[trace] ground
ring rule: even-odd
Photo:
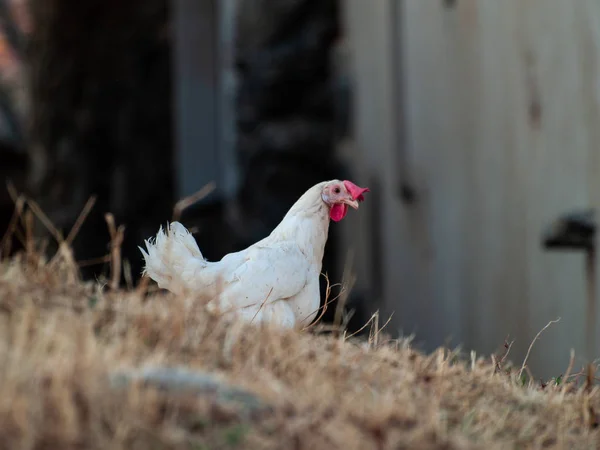
[[[67,249],[47,263],[29,248],[29,252],[0,263],[0,447],[38,449],[216,449],[303,449],[338,448],[349,449],[594,448],[600,444],[596,412],[600,410],[600,396],[592,374],[576,373],[579,368],[565,368],[568,373],[544,383],[520,377],[521,363],[512,366],[504,348],[495,357],[461,354],[443,348],[427,356],[411,348],[410,340],[391,340],[374,326],[368,341],[320,331],[318,327],[302,331],[282,331],[229,322],[208,313],[199,302],[154,291],[146,283],[134,288],[112,289],[105,282],[81,283]],[[145,367],[148,382],[135,381]],[[172,367],[191,371],[174,373]],[[535,345],[544,345],[542,335]]]

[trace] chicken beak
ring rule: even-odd
[[[343,202],[351,207],[356,210],[359,208],[359,203],[358,201],[353,199],[350,197],[344,200],[343,201]]]

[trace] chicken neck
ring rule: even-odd
[[[290,209],[279,225],[275,228],[269,237],[272,240],[294,240],[302,252],[313,262],[320,266],[323,257],[324,249],[328,236],[329,221],[329,208],[323,201],[321,195],[323,185],[327,183],[325,181],[314,186],[305,192]]]

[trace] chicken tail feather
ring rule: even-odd
[[[139,246],[146,264],[142,274],[156,281],[159,287],[176,293],[181,292],[187,287],[186,281],[189,277],[191,271],[199,270],[205,267],[207,263],[202,254],[192,234],[179,222],[172,222],[165,231],[161,226],[155,238],[145,240],[146,250]]]

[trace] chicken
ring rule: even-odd
[[[243,250],[225,255],[219,262],[209,262],[204,258],[194,238],[180,222],[172,222],[164,233],[161,227],[154,241],[145,240],[147,251],[139,247],[145,260],[144,274],[156,281],[159,287],[177,294],[191,294],[204,300],[210,309],[226,313],[233,313],[253,323],[267,322],[287,328],[306,326],[314,320],[320,306],[320,286],[319,281],[325,244],[327,240],[330,219],[338,223],[345,217],[349,206],[356,210],[369,189],[360,187],[349,181],[332,180],[319,183],[312,187],[301,196],[270,235]]]

